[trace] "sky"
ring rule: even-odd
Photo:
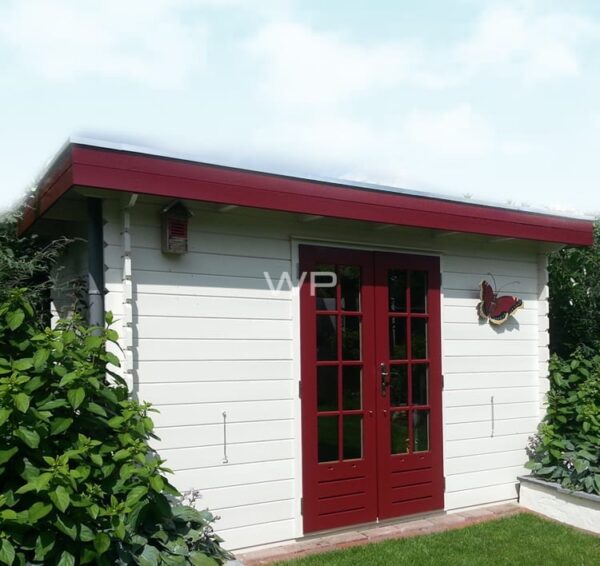
[[[369,0],[0,0],[0,209],[7,209],[33,184],[38,173],[69,136],[76,135],[191,154],[204,161],[290,174],[362,181],[516,205],[592,214],[600,211],[600,1]]]

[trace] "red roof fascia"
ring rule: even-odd
[[[195,200],[289,212],[459,232],[578,245],[590,245],[593,240],[593,221],[569,218],[405,194],[359,188],[332,183],[308,180],[229,168],[169,158],[80,145],[70,145],[67,154],[69,166],[61,168],[61,174],[50,177],[38,193],[33,213],[24,218],[21,224],[21,231],[25,230],[55,202],[72,185],[184,199]]]
[[[72,147],[68,146],[56,159],[52,166],[40,180],[35,193],[29,200],[24,207],[23,214],[18,226],[18,233],[22,234],[29,229],[38,218],[42,217],[53,204],[65,193],[73,186],[72,165]]]

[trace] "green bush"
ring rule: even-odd
[[[0,303],[3,303],[14,289],[21,288],[26,292],[28,301],[34,306],[35,313],[42,321],[49,322],[50,318],[50,289],[57,286],[57,281],[52,277],[52,273],[58,271],[58,261],[65,250],[73,241],[66,238],[52,240],[33,233],[17,237],[17,225],[20,215],[14,212],[6,212],[0,216]]]
[[[223,563],[230,555],[220,547],[221,540],[212,531],[213,516],[179,503],[177,492],[168,482],[163,460],[149,449],[148,441],[154,437],[150,406],[130,399],[125,382],[109,368],[119,362],[104,346],[117,340],[117,333],[111,329],[89,328],[74,321],[62,321],[53,329],[42,327],[22,292],[14,292],[0,307],[0,564],[56,564],[63,566],[85,564],[196,565],[209,566]]]
[[[600,345],[600,279],[598,275],[600,268],[600,223],[596,222],[594,233],[594,244],[590,247],[566,247],[550,255],[548,267],[550,295],[549,299],[550,313],[550,350],[562,357],[569,357],[580,345],[597,349]]]
[[[550,359],[550,387],[546,417],[540,426],[539,433],[530,447],[530,460],[528,466],[534,475],[542,479],[558,483],[568,489],[600,494],[600,356],[591,354],[587,349],[579,348],[569,358],[564,360],[555,355]]]

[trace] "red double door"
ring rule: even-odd
[[[313,246],[300,246],[301,271],[307,273],[301,288],[301,300],[303,495],[304,532],[311,532],[434,510],[443,508],[444,493],[442,448],[440,320],[440,281],[439,258]]]

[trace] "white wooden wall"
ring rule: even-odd
[[[161,410],[154,418],[161,441],[156,446],[175,473],[174,483],[181,489],[200,488],[206,506],[222,517],[215,528],[226,540],[226,546],[233,549],[302,537],[300,457],[298,306],[297,289],[271,293],[262,274],[267,270],[276,280],[283,271],[294,272],[298,242],[303,241],[440,254],[443,274],[443,343],[446,509],[452,509],[516,498],[515,484],[526,460],[524,449],[539,420],[547,356],[547,321],[545,265],[536,245],[523,242],[502,242],[478,237],[438,236],[432,232],[378,227],[373,225],[323,219],[307,222],[297,216],[240,209],[222,214],[215,206],[192,204],[189,254],[173,258],[160,253],[159,201],[140,200],[131,211],[132,308],[130,313],[123,280],[124,257],[123,202],[105,200],[106,305],[120,320],[115,329],[126,334],[130,331],[131,363],[129,378],[135,393]],[[478,301],[478,283],[492,272],[499,287],[524,299],[525,307],[508,326],[499,330],[478,322],[475,308]],[[228,464],[223,463],[223,411],[227,411]],[[492,429],[492,396],[496,410]]]
[[[443,284],[443,369],[445,377],[444,402],[444,420],[446,495],[446,508],[451,509],[516,498],[516,476],[526,472],[523,466],[527,459],[524,450],[540,419],[540,383],[546,372],[542,370],[547,361],[547,293],[540,290],[546,288],[546,279],[541,276],[538,255],[534,253],[500,253],[489,245],[481,247],[479,253],[455,251],[442,256]],[[473,286],[482,278],[490,279],[488,272],[493,273],[499,288],[504,288],[503,294],[515,294],[524,300],[524,308],[500,328],[478,322],[474,314],[478,299]]]

